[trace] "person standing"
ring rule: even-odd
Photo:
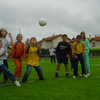
[[[10,33],[8,33],[6,29],[2,28],[1,30],[0,28],[0,41],[1,39],[3,44],[2,48],[4,48],[7,52],[7,47],[12,46],[13,45],[13,41],[12,34]],[[4,72],[3,75],[4,77],[3,82],[5,83],[9,83],[8,77]],[[6,56],[5,58],[4,56],[3,61],[4,65],[8,68],[8,64]],[[6,39],[7,34],[10,38],[10,41],[7,40],[9,39]],[[0,72],[1,74],[1,70]]]
[[[50,47],[49,52],[50,54],[51,64],[53,63],[53,59],[55,64],[55,59],[54,52],[55,54],[55,49],[54,49],[51,47]]]
[[[84,31],[83,30],[80,34],[82,38],[81,43],[82,41],[85,45],[84,60],[86,66],[87,74],[88,77],[90,75],[90,71],[89,58],[89,51],[90,45],[88,39],[86,39],[86,36]]]
[[[83,54],[85,51],[85,47],[84,43],[81,42],[81,35],[77,35],[76,39],[78,40],[74,43],[73,42],[72,49],[74,54],[75,60],[74,73],[73,79],[74,77],[75,79],[77,75],[78,77],[78,61],[80,61],[82,70],[82,75],[83,77],[87,77],[86,74],[85,66],[84,61],[84,54]]]
[[[56,71],[55,76],[55,77],[59,77],[59,73],[58,75],[60,69],[61,63],[64,63],[66,73],[66,77],[70,76],[68,74],[68,59],[71,52],[71,48],[69,43],[66,41],[68,38],[66,34],[65,34],[63,35],[62,36],[62,41],[58,43],[58,44],[56,48],[55,54],[53,55],[57,56],[57,60],[58,62]]]
[[[31,73],[32,67],[34,67],[39,77],[39,80],[46,80],[43,78],[43,74],[42,69],[39,64],[39,56],[41,53],[41,44],[36,46],[36,43],[37,41],[35,37],[32,37],[29,42],[27,39],[26,44],[25,50],[27,54],[26,64],[27,62],[27,68],[22,80],[22,81],[24,84],[27,80],[30,73]],[[30,47],[29,44],[29,43],[31,43]]]
[[[17,41],[13,43],[11,50],[15,49],[14,50],[14,53],[12,55],[13,60],[16,67],[15,70],[15,74],[13,75],[17,78],[16,79],[18,78],[18,82],[19,80],[21,83],[22,69],[22,59],[23,61],[22,57],[25,58],[26,58],[27,54],[26,56],[25,47],[24,41],[23,43],[22,41],[23,37],[22,34],[18,34],[16,38],[17,40]]]

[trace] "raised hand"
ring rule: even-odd
[[[7,34],[9,35],[7,36],[12,37],[12,34],[10,33]]]
[[[29,45],[30,43],[29,39],[26,40],[26,45]]]
[[[69,58],[69,54],[65,57],[68,58]]]
[[[42,44],[40,44],[36,46],[39,48],[41,48]]]

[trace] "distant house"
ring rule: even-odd
[[[38,43],[42,44],[42,48],[45,48],[46,49],[51,47],[56,48],[58,43],[61,41],[62,41],[62,34],[58,34],[60,35],[54,35],[50,37],[44,38],[40,41],[37,43],[40,44]],[[87,37],[88,41],[89,39],[90,44],[90,48],[93,49],[100,48],[100,36],[95,35],[95,37],[91,37],[91,34],[88,39]],[[72,43],[76,41],[76,38],[72,38],[71,40],[69,37],[67,41],[70,43]]]
[[[91,37],[91,35],[89,35],[89,38],[86,38],[89,40],[90,46],[91,49],[95,49],[100,48],[100,36],[95,35],[95,37]],[[69,42],[70,43],[72,43],[76,41],[76,38],[72,38]]]
[[[91,38],[91,34],[89,40],[90,44],[90,48],[93,49],[100,48],[100,36],[94,35],[96,36]]]
[[[54,35],[50,37],[44,38],[40,41],[39,40],[38,44],[42,44],[42,48],[45,48],[46,49],[51,47],[56,48],[57,44],[61,41],[62,41],[62,34],[58,34],[60,35]],[[68,37],[68,42],[70,40]]]

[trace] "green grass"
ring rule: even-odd
[[[100,91],[100,59],[99,57],[97,58],[90,58],[91,75],[87,78],[84,78],[79,76],[75,79],[71,78],[73,77],[73,72],[72,72],[70,67],[70,63],[68,64],[69,70],[69,78],[66,78],[65,73],[65,69],[63,63],[61,66],[59,73],[59,78],[54,78],[54,76],[56,69],[56,65],[58,64],[50,64],[50,59],[48,58],[41,58],[40,61],[40,66],[42,67],[43,73],[45,79],[44,81],[40,81],[38,80],[38,76],[34,68],[32,68],[32,71],[28,78],[28,82],[26,83],[21,83],[21,87],[17,87],[12,83],[10,79],[8,80],[13,84],[4,84],[0,86],[0,100],[100,100],[100,95],[99,97]],[[14,75],[15,67],[15,66],[12,60],[10,62],[8,59],[9,68]],[[23,63],[23,70],[22,74],[24,74],[26,69],[26,64],[24,60]],[[80,75],[81,71],[81,67],[79,63],[79,70],[78,72]],[[3,76],[1,73],[0,81],[2,82],[3,80]],[[29,81],[33,81],[34,82],[29,82]],[[45,61],[42,61],[43,60]]]

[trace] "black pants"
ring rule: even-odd
[[[8,65],[7,60],[3,60],[4,65],[8,68]],[[8,76],[4,73],[3,72],[4,76],[4,80],[8,80]]]
[[[51,59],[51,63],[53,63],[53,59],[55,64],[55,59],[54,55],[50,56]]]
[[[75,54],[77,55],[77,59],[75,59],[74,74],[74,76],[77,76],[78,74],[78,61],[80,61],[82,70],[82,74],[86,74],[85,66],[84,62],[84,58],[83,58],[82,54]]]
[[[71,70],[74,68],[75,64],[75,60],[73,59],[74,60],[70,60],[71,64]]]

